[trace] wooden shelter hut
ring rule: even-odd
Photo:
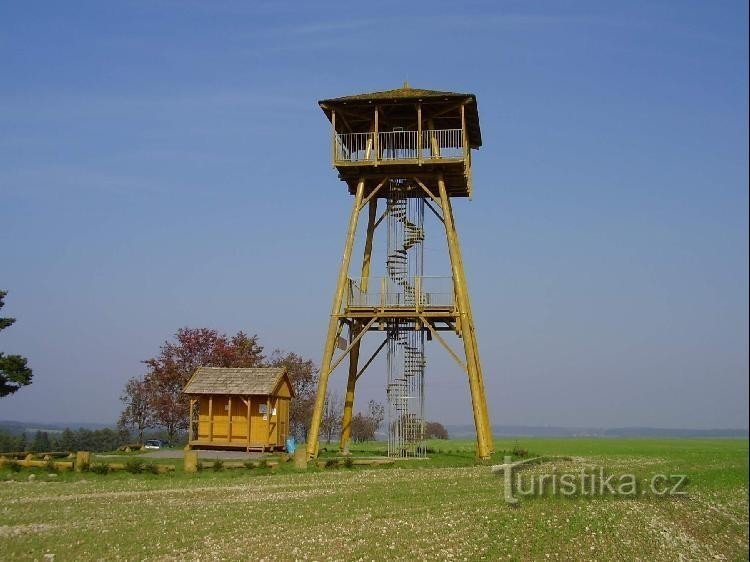
[[[231,368],[199,367],[191,377],[183,391],[190,399],[190,416],[188,448],[267,450],[284,449],[289,431],[290,400],[295,394],[285,368]]]

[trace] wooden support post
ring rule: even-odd
[[[376,105],[374,116],[374,139],[375,161],[376,165],[380,159],[379,144],[379,109]]]
[[[228,396],[228,418],[227,441],[231,444],[232,434],[232,397]]]
[[[198,455],[197,451],[190,450],[184,452],[184,472],[189,473],[194,473],[198,471]]]
[[[415,279],[415,286],[414,290],[415,298],[415,311],[419,314],[421,309],[422,293],[422,277],[418,275]]]
[[[188,447],[195,438],[193,424],[194,426],[194,412],[195,404],[196,400],[191,398],[190,401],[189,424],[189,432]]]
[[[462,139],[462,149],[464,158],[467,158],[468,151],[467,132],[465,113],[465,106],[463,103],[460,108],[461,119]]]
[[[435,127],[434,123],[432,119],[428,120],[428,125],[430,132],[430,146],[431,150],[430,154],[431,158],[440,158],[440,146],[436,135],[435,134]]]
[[[336,129],[336,113],[334,108],[331,113],[332,135],[332,164],[335,168],[337,157],[337,151],[338,141]]]
[[[281,433],[280,415],[279,398],[275,396],[274,404],[272,412],[275,411],[276,413],[275,415],[276,419],[274,423],[275,439],[275,443],[277,447],[279,444]]]
[[[77,451],[75,461],[74,468],[75,472],[82,472],[88,469],[90,465],[91,457],[91,453],[88,451]]]
[[[251,441],[251,406],[252,400],[250,396],[248,396],[246,401],[247,411],[247,447],[249,451]]]
[[[213,426],[214,422],[213,417],[213,395],[209,395],[209,410],[208,414],[209,418],[209,432],[208,438],[210,443],[213,439]]]
[[[294,457],[294,465],[295,469],[302,470],[307,470],[307,464],[308,460],[304,450],[300,448],[295,450]]]
[[[364,178],[359,178],[354,203],[348,227],[348,231],[338,277],[337,286],[332,305],[330,320],[322,359],[317,392],[308,436],[307,453],[309,458],[317,456],[318,436],[326,395],[328,379],[331,369],[331,363],[335,349],[337,329],[339,324],[339,316],[346,286],[351,256],[355,238],[359,215],[359,211],[363,197],[365,182]]]
[[[477,431],[477,456],[483,459],[489,458],[492,451],[492,440],[481,368],[479,361],[472,316],[461,255],[458,235],[456,230],[450,201],[442,174],[438,178],[439,194],[444,217],[454,286],[462,332],[467,365],[475,426]]]
[[[465,176],[467,183],[467,189],[469,198],[471,198],[472,194],[471,156],[466,122],[465,111],[466,101],[460,107],[461,114],[462,136]]]
[[[423,158],[422,153],[422,108],[421,103],[418,103],[417,108],[417,154],[418,163],[421,167]]]
[[[271,427],[271,417],[270,398],[270,394],[266,399],[266,415],[267,423],[266,442],[264,445],[264,447],[270,443]]]
[[[349,367],[342,421],[342,426],[339,446],[342,451],[346,450],[351,433],[351,422],[353,410],[355,387],[358,376],[357,372],[361,342],[356,342],[350,351],[349,360]],[[364,294],[368,293],[372,250],[377,212],[377,199],[372,199],[369,203],[367,228],[361,272],[360,287]],[[353,330],[350,335],[355,335]]]

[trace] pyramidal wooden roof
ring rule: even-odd
[[[380,101],[410,99],[408,100],[431,99],[443,99],[447,100],[459,98],[470,98],[475,100],[474,94],[468,93],[462,93],[412,88],[406,83],[401,88],[367,93],[363,93],[324,100],[320,100],[319,104],[323,105],[331,103],[333,104],[351,101]]]
[[[237,368],[199,367],[191,377],[183,390],[184,394],[213,394],[236,395],[271,395],[287,372],[285,368]]]
[[[334,110],[353,112],[370,111],[373,106],[405,106],[419,102],[433,106],[440,106],[445,107],[454,104],[464,104],[466,109],[466,121],[470,146],[475,149],[481,147],[482,143],[481,134],[476,96],[472,93],[462,93],[414,88],[410,87],[408,83],[404,83],[402,87],[394,89],[352,95],[321,100],[317,102],[330,122]]]

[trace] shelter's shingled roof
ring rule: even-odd
[[[237,395],[270,395],[278,385],[281,379],[286,374],[286,368],[236,368],[198,367],[186,385],[183,392],[187,394],[214,394]]]

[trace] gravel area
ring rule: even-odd
[[[268,455],[260,452],[252,452],[225,450],[197,450],[199,458],[212,460],[214,459],[235,460],[258,459]],[[140,457],[149,458],[174,459],[184,459],[184,451],[181,449],[159,449],[145,453]]]

